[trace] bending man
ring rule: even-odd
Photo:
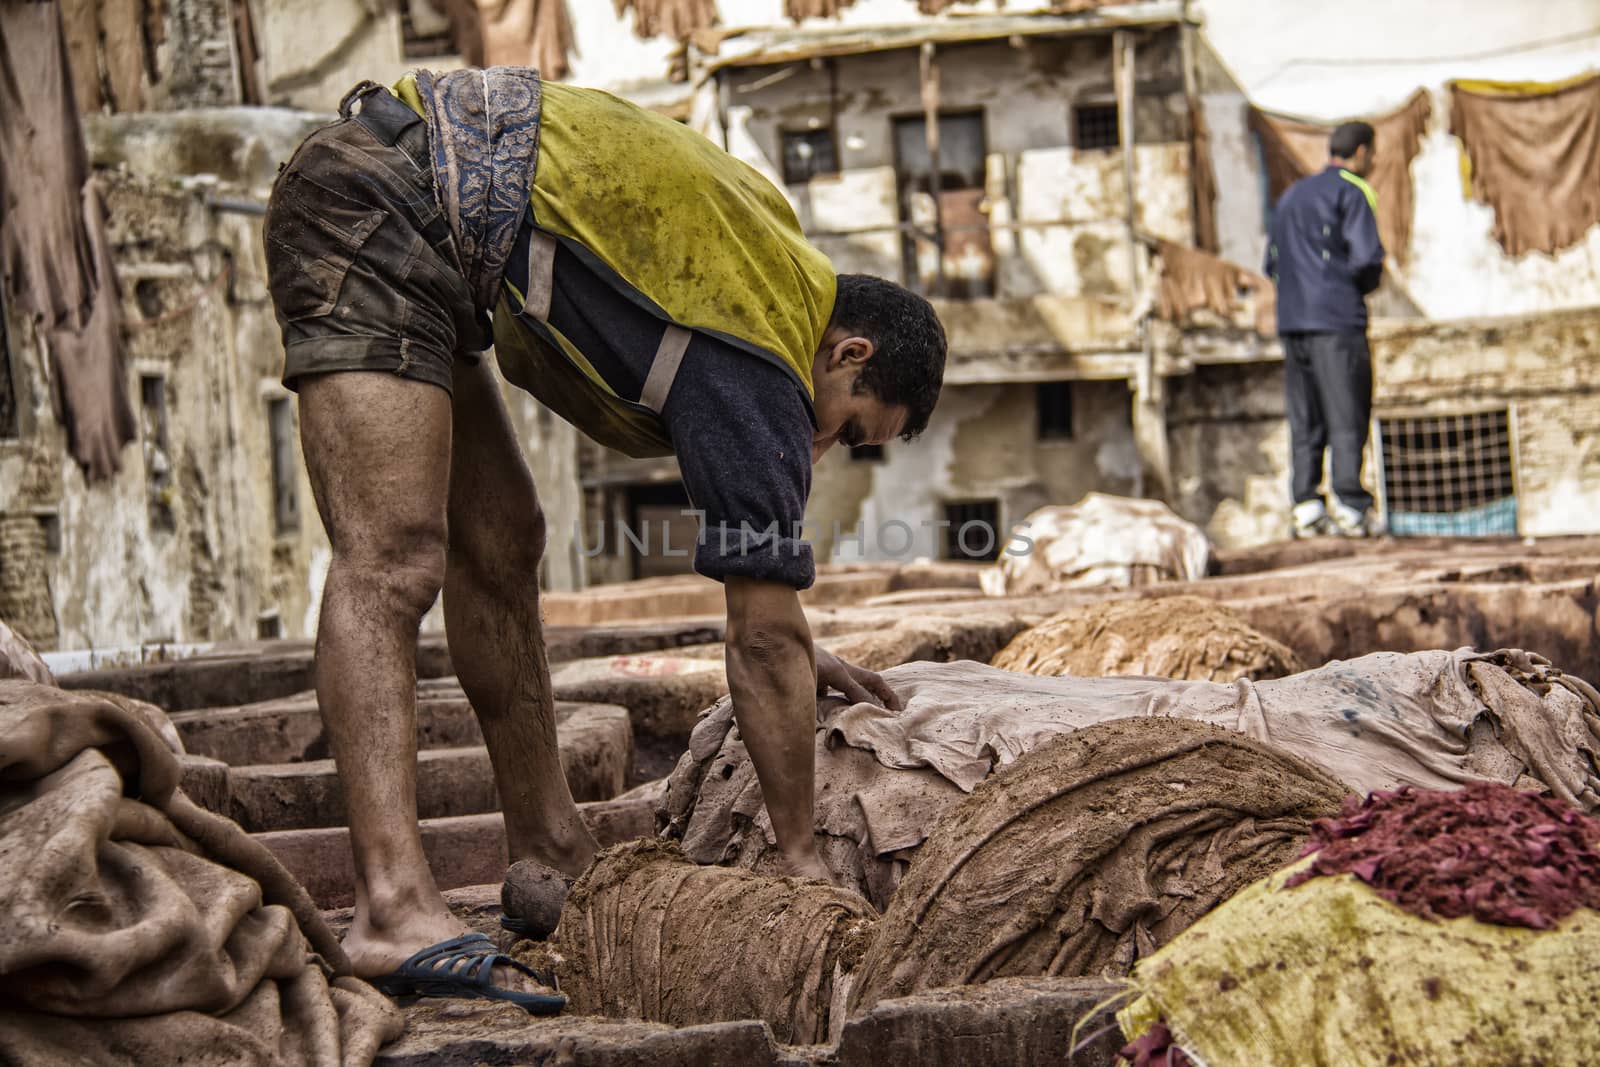
[[[675,454],[694,507],[705,514],[694,566],[726,586],[728,684],[782,852],[792,873],[828,878],[812,839],[813,729],[819,683],[859,700],[896,704],[882,678],[814,650],[797,592],[815,577],[810,547],[797,538],[815,461],[835,442],[858,446],[914,437],[925,427],[942,385],[945,335],[928,302],[885,280],[836,274],[825,256],[805,241],[790,205],[766,179],[686,127],[599,91],[542,82],[528,69],[409,74],[392,90],[364,82],[344,99],[341,120],[312,134],[280,174],[265,223],[271,288],[285,343],[285,384],[298,391],[304,457],[333,552],[315,650],[318,700],[348,801],[358,903],[345,946],[357,974],[395,990],[425,991],[514,998],[522,981],[484,938],[469,938],[443,902],[426,863],[417,826],[414,652],[420,620],[442,589],[450,655],[491,754],[511,859],[532,858],[576,874],[597,849],[562,778],[536,591],[545,521],[491,370],[477,355],[493,343],[502,374],[600,443],[633,456]]]

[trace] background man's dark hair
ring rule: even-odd
[[[1374,130],[1370,124],[1360,121],[1354,121],[1340,124],[1330,136],[1329,147],[1330,158],[1350,159],[1358,149],[1364,146],[1371,146],[1374,142]]]
[[[929,302],[899,285],[877,277],[860,274],[840,274],[837,279],[837,294],[831,324],[872,341],[875,352],[858,377],[856,387],[870,390],[883,404],[907,407],[908,417],[901,438],[909,441],[924,430],[940,393],[947,348],[945,332]]]

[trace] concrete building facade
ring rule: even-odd
[[[1198,240],[1193,105],[1208,126],[1218,251],[1246,268],[1259,263],[1267,208],[1260,156],[1245,120],[1249,104],[1324,120],[1388,110],[1420,86],[1434,94],[1434,115],[1412,169],[1416,209],[1407,261],[1392,271],[1373,330],[1379,422],[1420,449],[1433,419],[1489,449],[1515,500],[1515,530],[1528,536],[1595,531],[1600,513],[1600,230],[1558,254],[1508,258],[1490,238],[1490,210],[1461,196],[1458,146],[1446,131],[1444,85],[1450,77],[1562,78],[1600,65],[1600,0],[1549,0],[1532,19],[1485,0],[1466,0],[1444,25],[1423,0],[1359,0],[1315,13],[1240,0],[1145,0],[1069,14],[984,1],[923,17],[910,0],[859,0],[835,18],[786,23],[781,0],[720,0],[721,29],[687,43],[638,39],[607,3],[569,4],[577,44],[570,80],[607,87],[673,114],[757,167],[787,192],[808,232],[840,267],[900,279],[934,298],[952,338],[945,396],[924,438],[854,455],[837,449],[817,467],[808,519],[822,559],[973,555],[941,523],[978,518],[1003,529],[1043,504],[1073,502],[1088,491],[1160,496],[1226,546],[1285,535],[1287,446],[1277,343],[1234,320],[1176,327],[1152,317],[1153,240]],[[329,553],[304,480],[292,399],[277,382],[281,352],[263,287],[259,214],[277,165],[360,77],[389,80],[411,66],[455,66],[442,15],[425,0],[383,5],[365,0],[173,0],[148,111],[90,120],[90,149],[110,186],[113,236],[130,347],[128,386],[141,426],[113,481],[89,486],[67,456],[62,425],[50,402],[50,357],[21,316],[6,315],[7,390],[0,405],[0,615],[47,649],[311,635]],[[672,462],[633,463],[596,449],[521,393],[507,396],[551,520],[548,589],[687,569],[692,526]],[[672,554],[595,541],[593,531],[648,522],[670,531]],[[871,533],[893,519],[912,529],[886,545]]]

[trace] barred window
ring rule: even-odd
[[[1389,531],[1398,536],[1481,536],[1514,535],[1517,531],[1513,421],[1509,408],[1466,413],[1386,416],[1378,419],[1379,456]]]
[[[1117,106],[1113,104],[1076,105],[1073,110],[1074,130],[1074,146],[1080,150],[1117,148],[1120,144],[1120,132]]]

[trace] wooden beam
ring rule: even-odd
[[[1117,117],[1125,187],[1125,216],[1127,229],[1130,278],[1133,292],[1137,293],[1141,281],[1135,157],[1136,135],[1134,117],[1135,52],[1131,31],[1119,30],[1113,33],[1113,79],[1116,98]]]
[[[919,55],[921,94],[925,125],[925,141],[929,157],[929,186],[934,208],[937,263],[937,295],[945,295],[944,231],[941,200],[942,178],[940,159],[940,135],[938,117],[940,98],[940,84],[935,45],[930,41],[922,44]]]

